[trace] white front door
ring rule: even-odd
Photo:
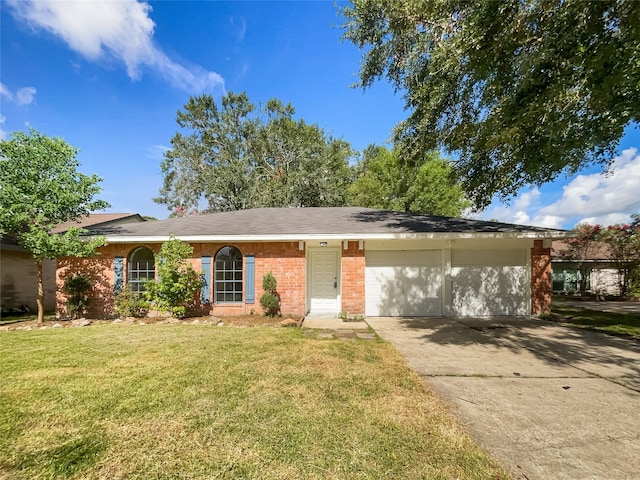
[[[314,313],[338,313],[338,307],[339,275],[338,270],[339,250],[323,248],[316,250],[310,250],[310,275],[311,279],[310,286],[310,311]]]

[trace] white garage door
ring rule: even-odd
[[[526,250],[522,249],[494,251],[490,250],[452,250],[451,264],[452,286],[452,296],[451,305],[453,314],[457,316],[525,315],[530,313],[530,285],[529,270],[526,265]]]
[[[417,250],[415,251],[366,251],[365,256],[366,265],[365,280],[365,315],[370,316],[437,316],[441,314],[442,271],[440,250]]]

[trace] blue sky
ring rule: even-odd
[[[310,123],[316,123],[334,136],[343,138],[359,151],[371,143],[382,144],[388,140],[395,124],[406,116],[402,97],[383,81],[366,90],[350,88],[356,80],[361,54],[355,46],[340,40],[342,21],[332,1],[266,2],[169,1],[105,0],[52,2],[24,0],[1,0],[0,134],[5,138],[14,131],[31,127],[50,136],[59,136],[80,149],[81,172],[103,176],[101,197],[112,204],[111,212],[134,212],[166,219],[169,213],[166,208],[151,201],[163,183],[159,165],[173,135],[178,131],[174,117],[191,96],[206,92],[218,98],[226,92],[245,92],[256,105],[275,97],[293,104],[298,115]],[[613,175],[602,176],[599,168],[590,168],[573,177],[563,178],[541,188],[524,189],[508,206],[496,202],[478,216],[510,222],[569,228],[584,220],[594,223],[613,223],[627,221],[631,213],[640,211],[640,131],[630,127],[622,140]]]

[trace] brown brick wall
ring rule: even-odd
[[[86,313],[90,317],[102,318],[114,316],[114,292],[113,287],[114,283],[113,260],[115,256],[124,256],[126,264],[126,256],[133,248],[128,245],[108,245],[98,249],[99,255],[85,258],[68,257],[59,259],[56,277],[57,293],[56,315],[63,317],[67,315],[65,303],[67,298],[62,291],[62,286],[67,278],[75,274],[81,273],[88,276],[93,281],[93,288],[90,296],[91,302]]]
[[[243,304],[213,304],[211,308],[211,314],[227,315],[251,313],[262,313],[262,308],[259,301],[262,294],[262,277],[270,270],[277,282],[277,290],[281,298],[281,310],[283,314],[304,315],[305,311],[305,293],[306,289],[305,278],[305,251],[298,248],[298,242],[275,242],[263,243],[256,242],[252,243],[226,244],[194,244],[194,256],[197,263],[194,267],[201,271],[200,258],[204,256],[210,256],[212,268],[211,275],[210,298],[213,299],[213,268],[215,255],[220,248],[231,245],[239,249],[244,259],[249,255],[253,255],[255,259],[255,302],[251,304],[241,303]],[[246,261],[243,265],[246,280]]]
[[[363,315],[365,310],[365,262],[364,249],[360,250],[358,241],[349,241],[347,250],[342,249],[341,269],[342,289],[342,312],[352,314]]]
[[[305,252],[298,249],[298,242],[272,242],[270,243],[210,244],[193,244],[194,252],[191,264],[197,272],[202,271],[201,256],[211,256],[210,289],[210,299],[213,299],[213,267],[215,254],[222,247],[232,245],[239,249],[244,259],[248,255],[255,255],[255,300],[253,304],[242,303],[214,304],[203,307],[203,313],[217,315],[229,315],[254,313],[263,313],[259,301],[262,291],[262,276],[270,270],[277,281],[282,304],[281,309],[283,314],[300,315],[305,314]],[[86,315],[98,318],[111,317],[115,315],[114,308],[114,282],[113,261],[116,256],[124,257],[124,271],[126,276],[128,255],[141,244],[113,244],[98,249],[100,255],[88,258],[65,258],[59,260],[56,278],[57,287],[57,314],[66,317],[65,297],[61,290],[62,285],[67,277],[77,273],[84,273],[93,280],[94,286],[91,296],[91,303]],[[160,244],[145,245],[157,254]],[[243,265],[246,281],[246,261]]]
[[[543,240],[534,240],[534,246],[531,251],[531,294],[532,306],[531,310],[533,315],[538,315],[551,312],[551,297],[552,291],[551,274],[552,270],[551,265],[551,249],[543,247]]]

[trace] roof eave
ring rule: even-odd
[[[258,235],[173,235],[174,238],[191,243],[255,242],[294,241],[320,240],[392,240],[396,239],[415,240],[424,240],[428,239],[445,240],[470,239],[553,239],[568,238],[573,236],[573,232],[561,231],[526,231],[522,232],[436,232],[410,233],[380,233],[376,234],[366,233],[359,234],[353,233],[327,234],[280,234]],[[104,237],[107,243],[111,244],[126,243],[160,243],[170,240],[170,235],[108,235]]]

